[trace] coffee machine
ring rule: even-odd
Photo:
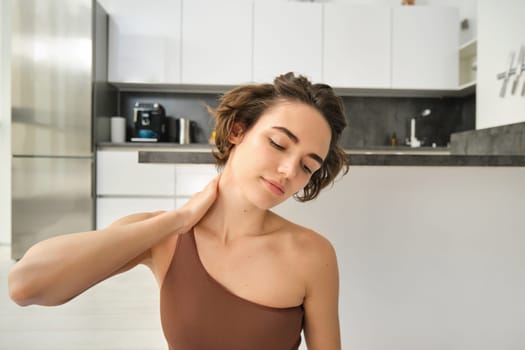
[[[158,142],[165,141],[166,135],[166,115],[164,107],[158,103],[150,103],[136,102],[133,111],[134,138],[133,136],[130,141],[137,142]]]

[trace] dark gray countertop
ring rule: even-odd
[[[451,147],[451,153],[455,154],[470,155],[525,155],[525,122],[510,124],[496,127],[492,127],[483,129],[466,131],[452,134],[450,143]]]
[[[451,154],[448,148],[440,147],[436,148],[424,147],[420,148],[398,147],[371,147],[367,148],[346,149],[348,159],[351,166],[489,166],[493,167],[500,166],[508,167],[525,166],[525,155],[459,155]],[[212,146],[205,144],[198,144],[182,145],[166,143],[125,143],[121,144],[101,143],[97,146],[97,150],[119,149],[136,149],[139,153],[139,163],[189,164],[214,164],[214,159],[211,154]]]
[[[525,156],[475,156],[451,155],[409,154],[358,154],[346,153],[351,166],[375,166],[379,165],[400,166],[525,166]],[[185,164],[210,164],[214,162],[213,157],[210,152],[158,151],[150,150],[152,151],[139,151],[139,163],[162,163]]]

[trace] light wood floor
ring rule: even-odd
[[[42,307],[36,306],[20,307],[9,299],[7,288],[7,274],[13,263],[10,258],[9,246],[0,246],[0,350],[98,350],[102,349],[121,350],[148,350],[167,349],[160,322],[158,288],[152,275],[146,267],[139,266],[132,270],[103,282],[66,304],[58,307]]]

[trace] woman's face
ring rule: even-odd
[[[232,136],[231,141],[235,145],[228,161],[231,167],[235,182],[249,201],[259,208],[266,209],[273,207],[298,192],[308,184],[312,174],[320,168],[328,153],[331,137],[330,127],[322,115],[314,108],[300,102],[282,101],[263,113],[255,124],[248,131],[237,136]]]

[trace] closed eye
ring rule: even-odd
[[[269,141],[271,145],[275,148],[279,150],[283,150],[286,148],[282,146],[274,141],[273,139],[269,138]]]
[[[303,165],[303,169],[306,173],[311,174],[312,174],[312,170],[308,167],[309,166]]]
[[[285,150],[285,147],[280,145],[271,138],[269,138],[269,142],[272,146],[278,150],[282,151]],[[307,172],[306,173],[311,175],[313,172],[311,168],[304,164],[302,166],[303,171]]]

